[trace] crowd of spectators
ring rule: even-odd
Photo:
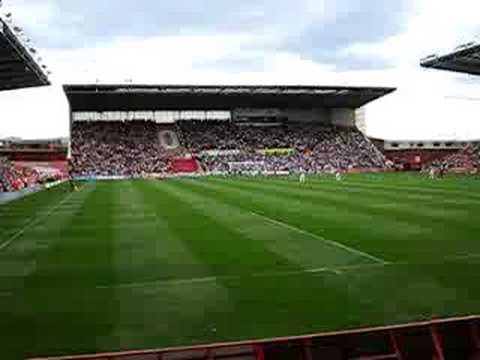
[[[358,130],[342,128],[329,125],[305,124],[279,124],[272,126],[241,125],[230,121],[191,121],[177,121],[175,129],[181,145],[178,150],[167,150],[159,140],[159,133],[167,127],[150,121],[124,121],[74,122],[72,126],[72,149],[71,171],[72,176],[137,176],[168,173],[170,161],[185,149],[197,158],[205,171],[221,172],[232,171],[300,171],[311,172],[335,170],[347,170],[353,168],[385,168],[385,157]],[[258,152],[270,149],[291,149],[283,154],[263,154]],[[218,150],[221,154],[214,155],[206,150]],[[234,150],[233,153],[221,153],[225,150]]]
[[[470,152],[470,157],[474,167],[479,168],[480,166],[480,145],[478,144],[474,146],[472,146],[468,149],[466,150]]]
[[[480,145],[468,145],[462,150],[448,156],[443,159],[431,162],[426,168],[428,169],[432,168],[437,169],[441,168],[448,169],[472,169],[480,167]]]
[[[205,150],[214,149],[220,150],[254,148],[260,149],[273,148],[284,148],[289,146],[293,143],[301,143],[305,140],[297,137],[301,135],[298,131],[290,134],[285,126],[257,126],[239,125],[230,121],[211,121],[181,121],[177,122],[177,128],[182,135],[182,139],[186,147],[195,153]]]
[[[4,158],[0,158],[0,192],[11,192],[18,191],[25,188],[38,184],[42,181],[42,176],[38,172],[33,169],[26,167],[15,167],[8,159]]]
[[[304,171],[308,172],[327,171],[331,169],[346,170],[353,168],[385,168],[385,159],[375,146],[366,139],[358,130],[342,128],[329,125],[305,124],[283,124],[276,126],[253,126],[239,125],[226,121],[213,122],[209,121],[184,121],[178,123],[178,130],[187,147],[197,154],[207,171],[228,171],[234,169],[241,169],[241,171]],[[294,153],[283,155],[262,155],[257,152],[262,149],[292,149]],[[204,151],[213,149],[218,150],[237,150],[239,153],[214,155]]]
[[[164,148],[159,140],[159,132],[166,127],[150,121],[131,121],[127,122],[113,121],[99,121],[97,122],[74,122],[72,126],[71,143],[72,158],[71,165],[71,175],[76,176],[141,176],[146,174],[163,173],[167,171],[172,153]]]

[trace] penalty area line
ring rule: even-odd
[[[252,211],[250,213],[267,221],[271,223],[308,236],[316,239],[330,245],[344,250],[357,255],[368,259],[377,263],[385,265],[390,264],[390,262],[370,254],[335,241],[327,239],[323,237],[302,229],[288,224],[269,217]]]

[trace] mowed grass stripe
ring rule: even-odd
[[[25,234],[28,231],[44,220],[48,218],[53,212],[57,211],[62,204],[66,202],[70,199],[73,194],[72,193],[67,195],[56,204],[48,209],[40,215],[35,216],[28,222],[19,229],[12,235],[5,240],[5,241],[0,243],[0,252],[6,248],[14,241]]]
[[[471,228],[471,212],[477,209],[472,199],[458,197],[459,210],[464,205],[464,211],[446,211],[457,216],[455,221],[440,223],[442,197],[433,196],[430,206],[420,206],[422,201],[406,198],[394,189],[372,197],[373,189],[356,189],[359,194],[331,198],[349,182],[349,178],[339,183],[330,179],[328,185],[308,183],[312,188],[301,189],[293,178],[199,179],[194,180],[99,182],[88,192],[77,193],[43,222],[35,226],[4,252],[0,252],[0,294],[0,321],[8,331],[1,337],[4,358],[18,359],[30,356],[134,349],[253,339],[388,324],[439,317],[478,313],[479,287],[476,233],[462,229],[455,231],[453,224]],[[308,261],[323,263],[342,263],[348,254],[329,256],[319,240],[255,217],[250,210],[321,237],[338,239],[345,244],[399,263],[384,265],[370,261],[350,266],[308,268]],[[352,180],[385,185],[406,184],[422,187],[426,180],[382,175],[352,176]],[[407,222],[407,205],[409,201],[414,209],[412,214],[431,211],[433,216],[421,215],[420,220],[432,228],[439,239],[429,237],[413,224],[411,228],[398,226]],[[365,208],[385,209],[385,218]],[[448,259],[454,255],[463,255],[469,258]],[[49,209],[40,205],[32,213]],[[10,277],[1,276],[10,270]],[[60,196],[52,191],[51,198]]]
[[[350,180],[361,183],[365,183],[375,185],[388,185],[408,188],[411,187],[422,189],[424,186],[427,191],[430,189],[449,190],[470,191],[480,186],[479,177],[477,176],[453,175],[448,175],[443,178],[431,180],[427,174],[414,173],[393,173],[361,174],[349,174],[346,180]]]
[[[388,219],[385,223],[379,222],[377,226],[372,226],[372,217],[354,209],[350,210],[353,205],[345,203],[345,207],[341,206],[333,207],[326,202],[318,202],[305,201],[287,192],[283,194],[263,188],[262,186],[246,185],[235,180],[229,181],[223,180],[209,179],[205,181],[198,180],[198,186],[214,186],[215,190],[223,192],[224,196],[236,202],[243,198],[251,203],[250,207],[259,209],[270,217],[306,230],[310,232],[358,249],[378,257],[380,253],[389,255],[381,257],[387,261],[404,261],[405,257],[399,257],[397,253],[392,253],[391,248],[385,237],[390,241],[408,239],[408,234],[418,234],[422,229],[405,224],[407,232],[398,232],[390,234],[392,228],[398,227],[399,222],[394,219]],[[283,197],[289,199],[286,206],[284,201]],[[349,218],[348,222],[340,220]]]
[[[318,310],[319,303],[327,298],[335,298],[336,304],[341,304],[348,308],[352,306],[351,300],[339,289],[327,287],[314,273],[305,273],[300,276],[290,277],[273,277],[268,281],[261,277],[238,276],[234,278],[222,277],[215,279],[215,284],[219,284],[228,291],[228,304],[233,310],[227,311],[221,307],[204,322],[207,327],[214,326],[218,334],[222,334],[224,339],[229,338],[245,339],[258,337],[280,331],[287,334],[292,334],[312,326],[312,323],[319,321],[312,318],[312,313]],[[217,252],[218,246],[213,250],[218,258],[227,255],[231,251],[237,251],[238,247],[244,247],[248,249],[251,245],[251,241],[242,241],[231,244],[228,251]],[[235,260],[244,263],[255,261],[243,249],[241,258]],[[165,182],[154,185],[158,188],[169,194],[171,189],[170,183]],[[265,265],[276,265],[276,261],[271,261],[272,253],[266,252],[263,261]],[[323,309],[335,317],[334,312],[333,302],[326,301],[333,306],[325,305]],[[294,318],[287,309],[289,304],[296,304]],[[303,288],[309,288],[315,293],[299,291]],[[214,336],[208,335],[209,339],[218,339],[218,335]],[[196,286],[212,284],[208,283],[195,283]],[[254,267],[249,267],[247,274],[251,273]],[[235,274],[241,273],[236,269]],[[208,242],[203,245],[209,247]]]
[[[99,206],[98,197],[103,198],[100,212],[97,216],[97,222],[101,223],[110,222],[109,214],[102,211],[109,208],[109,199],[105,196],[109,193],[93,185],[76,192],[71,193],[70,198],[82,204],[74,213],[53,213],[42,226],[35,228],[28,234],[28,238],[33,240],[38,245],[35,251],[36,271],[32,278],[38,280],[41,287],[47,289],[51,287],[76,288],[88,285],[90,280],[98,275],[92,276],[94,272],[104,273],[109,270],[109,265],[108,257],[102,260],[110,250],[109,243],[109,228],[97,230],[89,236],[85,234],[76,234],[75,227],[82,222],[81,214],[89,211],[92,205]],[[46,288],[45,284],[52,284]]]
[[[353,249],[347,249],[338,244],[326,241],[317,235],[278,223],[254,213],[252,209],[243,209],[228,203],[217,193],[200,191],[188,180],[178,182],[171,182],[168,186],[174,185],[191,194],[189,198],[191,206],[203,210],[206,206],[210,209],[209,213],[218,220],[226,224],[237,232],[247,237],[255,244],[266,248],[300,267],[313,268],[362,263],[374,261],[378,262],[383,260],[373,258],[369,255],[360,253]]]
[[[383,268],[389,266],[410,266],[410,263],[385,263],[376,262],[374,263],[333,267],[311,268],[307,268],[296,271],[274,271],[255,273],[250,273],[236,276],[232,275],[220,276],[197,277],[182,279],[162,279],[140,282],[113,283],[110,285],[102,285],[96,286],[96,289],[106,289],[110,288],[125,289],[145,289],[149,290],[154,289],[159,289],[192,284],[211,283],[217,283],[221,280],[247,280],[253,278],[262,278],[268,281],[275,281],[279,278],[297,276],[304,276],[309,274],[328,273],[339,275],[349,271],[360,271],[375,268]],[[461,260],[458,258],[453,258],[449,261],[455,261]],[[476,257],[471,257],[471,259],[478,258],[480,255]]]
[[[71,215],[61,214],[52,212],[42,226],[49,227],[51,231],[48,237],[39,236],[33,227],[22,239],[22,243],[29,243],[31,250],[27,259],[23,254],[23,249],[19,249],[24,262],[32,260],[35,265],[35,271],[17,279],[17,285],[13,290],[12,304],[9,308],[9,316],[5,318],[9,329],[8,340],[18,355],[22,353],[22,358],[35,355],[41,352],[46,353],[54,353],[70,351],[73,337],[77,337],[78,342],[75,346],[82,348],[84,339],[78,338],[78,333],[86,333],[93,328],[100,334],[100,328],[92,323],[95,319],[94,307],[98,306],[93,297],[88,296],[88,300],[82,292],[82,279],[76,271],[71,271],[73,264],[84,264],[75,258],[79,253],[73,249],[63,252],[57,252],[64,242],[71,242],[68,232],[69,224],[74,221]],[[89,191],[70,194],[72,199],[81,199],[90,195]],[[82,315],[82,300],[93,306]],[[73,327],[65,327],[65,319],[69,318],[68,314],[76,314],[70,321]],[[83,350],[95,348],[95,341],[90,338],[90,345]],[[102,261],[108,261],[108,257],[103,253]],[[103,318],[107,312],[105,308],[101,310]],[[80,324],[82,320],[86,323],[84,329]],[[17,243],[11,250],[16,250]]]
[[[343,194],[355,196],[363,196],[372,199],[390,199],[403,202],[407,204],[417,204],[423,206],[437,206],[441,204],[460,211],[464,208],[465,205],[474,206],[478,205],[479,201],[468,198],[462,198],[460,203],[458,195],[453,193],[439,194],[432,194],[415,191],[400,191],[394,187],[390,187],[386,184],[380,188],[373,186],[364,186],[344,180],[340,181],[333,181],[324,177],[310,177],[307,182],[303,187],[308,189],[309,188],[338,191],[338,194]],[[298,179],[294,177],[285,177],[283,178],[273,179],[269,180],[264,178],[259,180],[267,183],[287,183],[293,186],[299,187]]]
[[[323,204],[309,204],[293,197],[290,198],[276,195],[270,195],[267,191],[259,185],[258,189],[254,188],[242,189],[242,185],[233,181],[231,184],[222,180],[218,183],[212,179],[208,179],[208,181],[192,181],[190,186],[200,186],[204,188],[202,191],[208,188],[214,192],[220,191],[224,197],[230,199],[234,203],[247,203],[246,209],[259,209],[258,212],[271,218],[302,230],[308,229],[310,234],[332,240],[333,238],[335,242],[353,249],[359,249],[363,250],[361,246],[352,246],[348,243],[343,242],[346,238],[356,242],[359,235],[357,226],[352,228],[351,233],[345,228],[340,229],[343,236],[341,240],[331,237],[328,230],[338,226],[338,218],[341,218],[342,209],[336,208],[334,212]],[[333,220],[332,216],[338,216]],[[374,253],[368,252],[370,256]],[[352,214],[345,213],[345,216]],[[308,247],[303,250],[308,251]],[[371,230],[370,225],[367,229]]]
[[[151,194],[146,195],[144,181],[131,181],[129,182],[122,182],[115,186],[115,199],[116,203],[114,217],[116,239],[115,258],[118,270],[114,285],[123,283],[140,282],[174,279],[188,279],[194,276],[208,276],[209,270],[205,265],[184,243],[177,235],[164,217],[164,213],[170,211],[170,207],[160,195],[153,198]],[[139,214],[149,214],[143,220]],[[140,263],[137,259],[143,259]],[[103,284],[107,286],[112,284]]]
[[[386,307],[380,303],[375,306],[384,308],[380,315],[398,321],[404,321],[414,314],[421,314],[427,318],[433,313],[441,313],[446,314],[445,310],[455,294],[451,289],[455,287],[454,282],[454,276],[450,276],[447,282],[442,270],[446,264],[430,265],[426,266],[413,264],[405,269],[398,270],[386,271],[383,268],[373,272],[352,272],[361,275],[362,281],[354,279],[353,283],[351,278],[339,281],[345,286],[348,282],[351,291],[350,295],[371,306],[378,299],[388,299],[390,306]],[[430,301],[422,302],[417,299],[423,294],[428,298],[428,294],[435,294],[436,300],[434,305]],[[259,200],[257,194],[242,192],[241,198]],[[336,280],[334,288],[326,290],[329,294],[334,293],[341,286]],[[470,309],[475,308],[475,303],[466,301],[462,306]],[[339,314],[333,311],[336,315],[339,323],[343,321],[343,313]],[[465,288],[473,286],[472,282],[462,284]],[[414,277],[413,273],[417,277],[417,281],[405,280]],[[437,262],[437,258],[429,258],[428,261]],[[221,187],[215,186],[215,191],[221,191]],[[404,283],[409,285],[400,287],[396,285]],[[368,284],[379,284],[373,288]],[[237,188],[237,184],[233,184],[231,188]],[[351,323],[356,322],[351,317]],[[292,286],[289,281],[287,286]],[[410,272],[410,268],[416,269]],[[366,314],[370,310],[364,310]],[[462,296],[469,292],[465,291]],[[291,206],[295,204],[290,201]],[[370,289],[371,293],[365,290]],[[392,298],[391,294],[395,294]]]
[[[55,233],[59,231],[65,222],[68,221],[69,215],[61,213],[59,213],[59,207],[73,198],[80,195],[70,193],[62,192],[63,199],[57,199],[58,203],[53,204],[37,217],[33,219],[23,227],[15,232],[4,244],[0,253],[0,289],[6,288],[13,293],[23,288],[25,279],[37,272],[39,267],[39,262],[42,256],[47,253],[55,241]]]
[[[480,187],[480,183],[477,177],[468,177],[452,178],[448,176],[440,179],[430,179],[428,175],[414,174],[382,174],[380,173],[367,175],[363,174],[346,174],[343,180],[352,184],[354,184],[377,187],[381,189],[382,187],[395,188],[401,190],[405,190],[438,193],[449,193],[451,192],[465,195],[468,197],[479,197],[471,190]]]
[[[43,329],[52,329],[44,333],[35,335],[36,347],[30,351],[43,354],[87,353],[118,348],[120,344],[113,335],[119,316],[119,299],[112,288],[98,291],[93,288],[97,283],[113,283],[117,276],[118,269],[115,259],[116,236],[113,228],[115,223],[113,216],[115,209],[115,183],[105,182],[98,182],[91,192],[84,193],[85,197],[77,213],[70,218],[70,222],[64,224],[59,232],[53,231],[52,236],[56,241],[39,260],[38,270],[34,275],[28,278],[26,296],[37,296],[32,310],[34,314],[46,313],[50,315],[38,317],[37,326]],[[111,224],[88,234],[70,232],[76,225],[84,221],[81,215],[87,213],[96,214],[96,223]],[[66,315],[70,325],[65,327]],[[96,336],[88,336],[93,330]],[[70,319],[69,314],[73,314]]]
[[[314,186],[316,185],[329,187],[329,185],[340,186],[345,192],[371,194],[379,196],[383,195],[388,197],[393,194],[398,199],[426,204],[443,204],[443,205],[455,208],[460,208],[458,199],[460,199],[460,204],[477,205],[480,198],[473,195],[470,189],[470,193],[464,192],[459,193],[454,190],[442,190],[442,192],[432,192],[427,189],[423,190],[424,191],[403,188],[389,183],[383,184],[380,186],[370,183],[361,183],[343,180],[335,185],[334,183],[327,181],[321,178],[313,178],[308,181],[309,184]],[[401,197],[397,196],[401,194]]]
[[[15,201],[0,205],[0,242],[3,241],[10,236],[21,227],[26,225],[32,219],[42,214],[48,206],[53,206],[56,204],[65,196],[67,189],[65,185],[61,185],[52,189],[27,196]]]
[[[475,227],[474,214],[479,208],[480,201],[466,204],[465,201],[459,202],[455,195],[450,195],[456,206],[440,206],[439,202],[435,199],[427,202],[423,200],[413,201],[411,199],[399,194],[395,190],[387,191],[363,190],[353,189],[348,185],[344,183],[329,184],[327,183],[310,183],[301,185],[297,182],[286,179],[278,179],[266,181],[264,186],[275,189],[289,189],[293,193],[308,195],[308,199],[313,199],[316,197],[323,201],[325,197],[336,202],[347,201],[350,203],[359,204],[359,210],[371,211],[381,215],[385,215],[385,210],[390,212],[389,216],[394,212],[397,218],[406,218],[408,222],[439,221],[448,223],[454,225],[465,225],[467,219],[472,221],[472,226]],[[470,224],[467,221],[467,228]],[[278,188],[274,187],[278,184]]]
[[[201,202],[203,200],[187,189],[182,188],[171,182],[161,182],[153,183],[146,183],[147,191],[152,191],[152,197],[160,198],[166,203],[169,210],[164,212],[163,216],[167,220],[170,227],[195,255],[207,265],[210,270],[210,275],[238,275],[244,273],[258,272],[267,269],[275,268],[282,269],[299,269],[298,265],[266,248],[262,242],[254,240],[236,229],[217,216],[218,212],[215,203]]]
[[[376,216],[393,218],[405,221],[412,225],[418,224],[432,230],[427,232],[428,238],[436,241],[449,241],[451,245],[456,243],[449,240],[461,237],[470,238],[480,230],[475,214],[480,210],[480,202],[467,203],[463,200],[459,201],[455,195],[448,195],[456,202],[455,207],[434,201],[426,203],[424,201],[414,202],[393,191],[388,194],[376,194],[373,190],[352,192],[346,185],[337,183],[337,189],[324,184],[301,186],[297,183],[284,179],[282,180],[273,180],[266,185],[270,186],[276,184],[289,187],[294,192],[304,193],[308,200],[317,199],[322,202],[327,196],[335,204],[344,201],[350,203],[363,212],[372,214],[372,217]],[[465,246],[476,252],[480,250],[475,241],[469,244],[462,244],[460,247],[450,251],[463,252]]]
[[[352,248],[342,244],[325,238],[321,236],[310,233],[309,232],[293,226],[274,219],[268,217],[264,215],[253,212],[250,212],[255,215],[263,218],[268,221],[287,229],[292,230],[295,232],[309,236],[317,239],[321,242],[326,243],[334,247],[338,247],[346,251],[368,259],[380,264],[386,265],[390,263],[389,262],[364,252],[357,249]]]
[[[145,184],[141,181],[116,182],[113,191],[113,224],[117,225],[127,223],[133,226],[129,229],[116,226],[113,230],[114,241],[113,259],[115,278],[100,288],[97,286],[94,291],[100,293],[114,293],[116,300],[116,312],[114,325],[108,337],[120,349],[135,349],[141,344],[145,347],[155,347],[158,343],[158,333],[170,341],[183,341],[186,323],[192,332],[201,333],[203,320],[201,314],[211,312],[214,305],[228,308],[226,291],[214,282],[197,288],[194,284],[162,287],[157,284],[142,287],[136,286],[126,288],[123,284],[139,284],[143,282],[175,280],[208,273],[208,269],[183,243],[176,235],[162,216],[168,208],[161,197],[155,197],[154,202],[150,203],[141,189]],[[144,220],[139,214],[149,215]]]
[[[61,205],[75,198],[83,195],[58,190],[58,192],[52,192],[52,196],[57,200],[57,204],[51,204],[43,212],[37,211],[38,217],[31,220],[23,227],[16,230],[8,241],[7,246],[0,253],[0,257],[2,268],[1,274],[8,277],[8,274],[17,274],[21,273],[26,274],[36,269],[38,256],[50,247],[52,240],[52,236],[61,228],[63,224],[71,215],[59,211]],[[19,268],[32,269],[26,272],[13,270],[15,267]]]
[[[412,255],[423,258],[448,254],[463,254],[466,248],[476,253],[480,252],[479,243],[474,238],[479,229],[477,223],[465,219],[455,220],[451,222],[435,216],[423,216],[423,211],[412,207],[413,211],[405,211],[394,206],[386,208],[377,208],[368,206],[368,199],[357,199],[353,196],[348,196],[339,192],[326,191],[322,188],[311,190],[305,187],[290,185],[286,188],[281,184],[276,186],[274,179],[272,184],[265,184],[260,187],[247,179],[234,180],[234,189],[243,189],[260,194],[274,194],[283,198],[289,198],[293,201],[301,199],[303,208],[311,204],[320,208],[327,204],[332,204],[338,217],[344,216],[351,220],[355,217],[360,219],[367,217],[366,221],[356,225],[362,228],[362,237],[367,233],[370,237],[379,236],[379,246],[384,247],[390,245],[385,239],[398,239],[402,241],[402,246],[394,249],[403,253],[406,249],[410,260],[413,261]],[[415,247],[418,251],[412,254],[410,247]],[[372,245],[372,240],[361,243]],[[213,179],[210,181],[221,182],[225,180]],[[465,241],[452,241],[460,237]],[[376,249],[372,249],[367,253],[375,253]],[[342,210],[348,211],[345,215],[341,215]],[[392,250],[386,247],[387,252]],[[374,222],[377,226],[371,226]]]
[[[218,286],[215,291],[225,295],[220,297],[223,301],[217,302],[217,307],[209,308],[203,314],[202,306],[197,306],[200,313],[193,314],[199,319],[193,324],[200,324],[204,338],[216,341],[226,337],[238,337],[239,331],[246,336],[250,333],[258,335],[267,324],[273,324],[272,320],[281,313],[279,306],[288,295],[288,287],[284,287],[281,282],[273,281],[270,293],[271,298],[265,297],[265,287],[259,288],[260,284],[250,278],[237,280],[232,280],[221,278],[207,284],[194,284],[194,288],[211,289],[212,285]],[[231,274],[240,274],[243,269],[248,275],[257,268],[263,271],[269,267],[282,267],[283,259],[279,259],[277,255],[263,249],[246,237],[231,237],[230,230],[224,238],[217,238],[218,233],[224,235],[223,225],[219,228],[216,221],[212,221],[217,230],[214,234],[210,233],[183,233],[188,237],[194,236],[198,242],[192,244],[195,240],[190,238],[186,240],[198,255],[197,247],[210,252],[208,260],[201,252],[199,257],[206,261],[213,263],[214,267],[210,266],[212,273],[226,274],[226,269],[222,264],[227,260],[232,268]],[[166,183],[155,183],[155,193],[149,192],[149,199],[157,198],[161,200],[168,210],[168,215],[164,215],[172,228],[177,225],[171,223],[181,221],[185,227],[199,222],[211,226],[211,220],[203,218],[203,212],[197,209],[193,211],[190,204],[182,204],[189,195],[184,193],[180,199],[175,196],[171,199],[170,186]],[[266,319],[251,321],[250,317],[260,310],[266,314]],[[185,289],[185,285],[177,284],[172,287],[170,292],[179,289]],[[314,303],[310,297],[311,306],[302,308],[302,312],[310,312]],[[179,204],[181,209],[185,210],[185,214],[178,214]],[[182,296],[178,301],[183,303],[187,300]],[[217,329],[216,333],[211,332],[211,326]],[[257,298],[250,294],[262,294]],[[154,293],[158,294],[159,290],[154,287]],[[152,187],[151,183],[146,183],[147,187]],[[288,268],[298,268],[289,264]],[[306,295],[298,293],[296,297]],[[303,322],[299,316],[298,322]],[[168,334],[173,334],[169,328]],[[193,295],[194,300],[199,296]],[[198,232],[204,229],[198,228]],[[221,240],[221,244],[216,243]],[[245,317],[250,318],[245,321]]]

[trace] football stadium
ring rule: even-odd
[[[213,360],[414,359],[477,359],[480,353],[479,278],[480,253],[478,213],[480,209],[480,146],[478,142],[415,144],[390,143],[368,138],[361,130],[365,105],[396,92],[394,87],[203,85],[148,85],[144,84],[68,84],[62,87],[70,108],[68,164],[60,176],[43,180],[20,166],[22,160],[64,161],[63,150],[50,145],[33,151],[11,147],[0,153],[0,192],[16,196],[0,202],[0,277],[1,359]],[[5,23],[0,22],[0,90],[48,85],[48,77]]]

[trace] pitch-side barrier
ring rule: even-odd
[[[346,359],[350,360],[417,359],[434,359],[438,360],[453,359],[480,359],[480,316],[460,317],[416,322],[401,325],[387,326],[321,333],[301,336],[272,338],[259,340],[198,345],[185,347],[178,347],[69,356],[37,358],[30,360],[170,360],[214,360],[219,359],[242,360],[307,360],[322,359],[335,360]]]
[[[0,205],[8,203],[19,199],[32,194],[48,189],[60,185],[67,180],[60,180],[54,182],[38,185],[33,186],[19,190],[20,191],[12,192],[0,193]]]

